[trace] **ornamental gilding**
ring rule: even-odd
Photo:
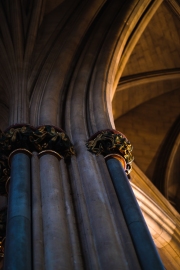
[[[10,128],[5,132],[0,132],[0,150],[7,156],[16,149],[20,148],[24,148],[30,151],[30,152],[35,151],[39,152],[45,150],[53,150],[60,154],[66,159],[72,155],[74,155],[74,150],[72,145],[68,137],[63,130],[55,128],[55,127],[47,125],[48,126],[42,126],[35,128],[28,125],[17,125]]]
[[[98,132],[90,138],[86,144],[88,151],[89,151],[97,155],[103,154],[101,155],[106,156],[112,154],[118,154],[123,157],[126,163],[126,173],[129,174],[131,170],[131,164],[134,159],[134,158],[131,152],[133,148],[131,144],[125,136],[121,133],[115,130],[114,130],[106,129],[108,130],[103,130]]]
[[[9,128],[4,132],[0,131],[0,195],[7,194],[7,184],[9,177],[10,171],[8,165],[8,157],[14,150],[19,149],[25,149],[31,152],[35,151],[40,152],[47,150],[52,150],[64,157],[65,161],[69,159],[73,155],[75,154],[73,146],[69,139],[69,137],[65,134],[63,130],[55,127],[47,125],[41,126],[35,128],[29,125],[14,125]]]

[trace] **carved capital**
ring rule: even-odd
[[[0,194],[3,195],[7,194],[6,188],[9,177],[10,171],[8,165],[8,156],[14,151],[18,149],[23,149],[30,152],[34,151],[39,152],[47,151],[47,150],[55,152],[66,160],[68,160],[71,156],[75,154],[73,146],[68,137],[63,130],[53,126],[46,125],[37,127],[33,127],[29,125],[26,124],[22,125],[15,125],[10,127],[4,132],[0,131]]]
[[[8,161],[8,157],[0,153],[0,195],[6,195],[7,193],[7,189],[10,176],[10,171]]]
[[[86,144],[88,151],[89,151],[97,155],[103,155],[104,157],[108,156],[109,157],[110,155],[115,156],[115,154],[120,155],[125,160],[126,164],[126,168],[125,170],[127,174],[129,174],[131,170],[131,164],[134,159],[133,155],[132,154],[132,150],[133,148],[131,144],[128,140],[123,134],[118,131],[112,129],[106,129],[108,130],[103,130],[98,132],[91,137]]]
[[[0,149],[4,154],[9,155],[13,151],[19,148],[29,150],[30,152],[35,151],[40,152],[46,150],[51,150],[55,151],[66,159],[67,158],[74,154],[74,150],[72,145],[68,137],[63,130],[57,128],[53,126],[46,125],[37,127],[36,128],[29,125],[16,125],[7,129],[4,133],[0,131]]]

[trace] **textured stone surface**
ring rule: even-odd
[[[123,76],[139,73],[147,71],[158,70],[172,68],[176,67],[180,67],[180,52],[179,48],[180,40],[180,22],[177,17],[173,15],[172,11],[167,7],[166,3],[162,3],[148,25],[145,30],[133,51],[122,75]]]
[[[45,269],[44,256],[44,239],[43,234],[42,213],[42,206],[41,193],[40,172],[39,160],[38,153],[34,152],[33,152],[31,161],[31,165],[32,185],[32,242],[33,250],[32,248],[33,254],[33,269],[35,270],[39,270],[39,269],[43,270]]]
[[[9,194],[7,225],[5,252],[5,264],[4,269],[12,269],[14,268],[22,270],[25,269],[30,270],[32,265],[31,254],[31,213],[30,180],[30,158],[25,154],[21,153],[17,153],[12,157],[11,168],[11,182]]]
[[[136,163],[149,178],[153,181],[153,175],[156,163],[158,161],[160,150],[167,133],[171,127],[175,120],[179,115],[180,94],[180,90],[176,90],[169,93],[162,95],[143,104],[129,112],[115,121],[116,129],[120,131],[126,135],[130,141],[134,148],[133,151]]]
[[[110,128],[114,125],[111,110],[111,92],[119,79],[118,75],[121,61],[125,56],[132,40],[136,40],[136,31],[141,23],[145,26],[147,21],[156,11],[162,0],[141,0],[119,1],[93,0],[89,1],[71,0],[63,1],[59,0],[15,1],[0,1],[0,103],[7,109],[0,109],[1,116],[0,123],[3,128],[6,124],[27,123],[34,125],[54,125],[63,128],[71,139],[77,152],[68,165],[68,174],[59,172],[59,162],[54,161],[52,156],[46,160],[45,156],[41,156],[40,162],[43,217],[43,234],[45,241],[47,270],[52,268],[52,261],[56,270],[59,266],[70,269],[78,265],[73,259],[79,254],[79,259],[83,258],[84,268],[88,270],[123,269],[134,269],[134,263],[137,259],[130,240],[123,241],[128,233],[122,213],[117,203],[117,198],[110,198],[110,194],[114,195],[110,176],[105,169],[105,160],[100,162],[86,150],[85,144],[90,136],[100,130]],[[156,64],[158,68],[164,63],[171,67],[172,61],[168,62],[159,48],[159,43],[153,43],[155,54],[151,60],[146,53],[146,59],[137,59],[137,71],[141,72],[138,68],[143,68],[146,61],[151,67],[152,61],[159,59]],[[163,19],[159,19],[165,26],[163,32],[169,41],[169,35],[166,31],[171,19],[167,22]],[[67,181],[73,194],[65,194],[63,184]],[[136,105],[149,99],[144,92],[142,98],[136,100]],[[75,217],[71,208],[71,216],[66,208],[71,206],[71,198],[75,211]],[[177,56],[171,45],[172,60]],[[82,250],[82,255],[77,246],[79,239]],[[156,32],[155,41],[162,35]],[[147,39],[151,43],[151,32]],[[76,222],[70,225],[74,217]],[[76,228],[79,234],[76,239]],[[161,27],[157,27],[157,31],[161,31]],[[143,58],[141,51],[140,47],[140,58]],[[165,53],[169,54],[164,46]],[[165,7],[162,11],[167,13]],[[107,189],[111,186],[111,192]],[[133,99],[137,98],[138,92]],[[171,29],[175,26],[170,25]]]
[[[59,161],[56,157],[52,155],[47,154],[40,157],[40,175],[41,183],[42,205],[43,227],[44,244],[45,266],[45,270],[62,269],[73,269],[72,262],[72,257],[66,217],[65,210],[64,193],[63,195],[62,181],[60,177],[59,165]]]

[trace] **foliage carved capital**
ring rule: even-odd
[[[3,195],[7,193],[7,189],[6,187],[9,176],[8,158],[11,153],[17,149],[25,149],[31,152],[35,151],[40,152],[47,150],[51,150],[57,152],[61,156],[63,156],[65,160],[68,160],[71,156],[75,154],[73,146],[69,138],[62,129],[57,128],[53,126],[46,125],[37,127],[36,128],[26,124],[24,125],[14,125],[9,128],[4,132],[0,131],[0,195]]]
[[[103,130],[98,132],[91,137],[86,144],[88,150],[96,155],[100,155],[106,156],[110,155],[117,154],[124,158],[124,159],[126,163],[126,173],[129,174],[131,170],[131,164],[134,159],[132,152],[133,148],[131,144],[128,140],[123,134],[118,131],[111,129],[106,129],[108,130]]]
[[[10,176],[10,171],[8,161],[8,157],[1,153],[0,154],[0,195],[5,195],[7,194],[8,184]]]
[[[74,154],[74,150],[72,144],[67,136],[64,131],[53,126],[46,125],[37,127],[35,128],[31,126],[27,125],[16,125],[9,128],[4,132],[0,132],[0,152],[7,156],[13,151],[19,148],[23,148],[28,150],[31,152],[36,151],[38,152],[46,150],[51,150],[55,151],[65,158],[65,159],[69,157]]]

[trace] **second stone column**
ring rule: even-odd
[[[64,197],[61,177],[59,167],[60,169],[59,163],[60,155],[51,152],[47,151],[40,153],[40,175],[41,183],[42,205],[43,231],[44,239],[45,265],[45,270],[72,269],[71,252],[70,242],[68,229],[66,217]]]

